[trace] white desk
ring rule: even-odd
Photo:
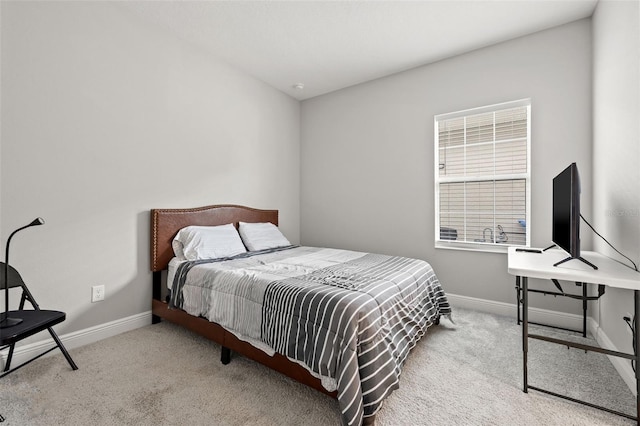
[[[523,389],[525,393],[532,389],[583,404],[635,420],[640,425],[640,351],[636,347],[635,354],[631,354],[603,349],[599,347],[582,344],[535,334],[528,334],[528,278],[553,279],[572,281],[583,283],[599,284],[611,287],[634,290],[635,312],[634,326],[636,335],[636,346],[640,341],[640,273],[633,270],[612,259],[595,252],[582,252],[581,256],[598,267],[597,271],[577,259],[566,262],[554,267],[553,265],[567,257],[566,253],[558,249],[554,249],[539,253],[517,252],[515,247],[510,247],[508,251],[508,272],[521,280],[522,288],[522,301],[523,372],[524,376]],[[581,349],[634,360],[636,365],[637,407],[636,418],[607,408],[582,401],[529,385],[527,379],[527,364],[528,342],[530,338],[541,340]]]

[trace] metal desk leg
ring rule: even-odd
[[[635,340],[635,345],[634,349],[635,361],[636,395],[636,418],[637,424],[640,424],[640,351],[638,350],[640,331],[640,290],[634,290],[634,318]]]
[[[587,332],[587,283],[583,282],[584,283],[581,283],[583,291],[583,331],[582,335],[586,338]]]
[[[521,319],[520,308],[521,310],[521,291],[520,276],[516,276],[516,286],[517,304],[516,302],[517,310],[517,325],[520,325]]]
[[[528,277],[521,277],[522,289],[521,288],[522,295],[522,333],[523,355],[523,392],[528,393],[527,366],[528,340]]]

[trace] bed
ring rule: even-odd
[[[260,224],[278,225],[278,211],[256,209],[234,205],[217,205],[188,209],[151,209],[151,269],[153,273],[153,292],[152,311],[154,324],[165,318],[220,344],[222,364],[228,364],[234,351],[337,399],[342,413],[342,422],[349,425],[372,424],[383,401],[397,386],[403,363],[410,350],[431,325],[439,323],[440,317],[452,313],[447,299],[430,265],[421,260],[331,249],[285,245],[212,260],[177,260],[171,243],[180,230],[188,226],[206,226]]]

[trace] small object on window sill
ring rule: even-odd
[[[508,241],[508,237],[504,231],[502,226],[501,225],[497,225],[498,233],[496,240],[497,243],[504,243]]]
[[[440,239],[443,240],[456,240],[457,238],[457,230],[452,228],[445,227],[441,227],[440,230]]]

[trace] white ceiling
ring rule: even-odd
[[[592,15],[597,0],[555,0],[379,1],[131,1],[120,3],[143,18],[164,27],[183,39],[197,45],[233,66],[300,100],[305,99],[412,68]],[[304,83],[304,89],[300,90],[293,87],[297,83]]]

